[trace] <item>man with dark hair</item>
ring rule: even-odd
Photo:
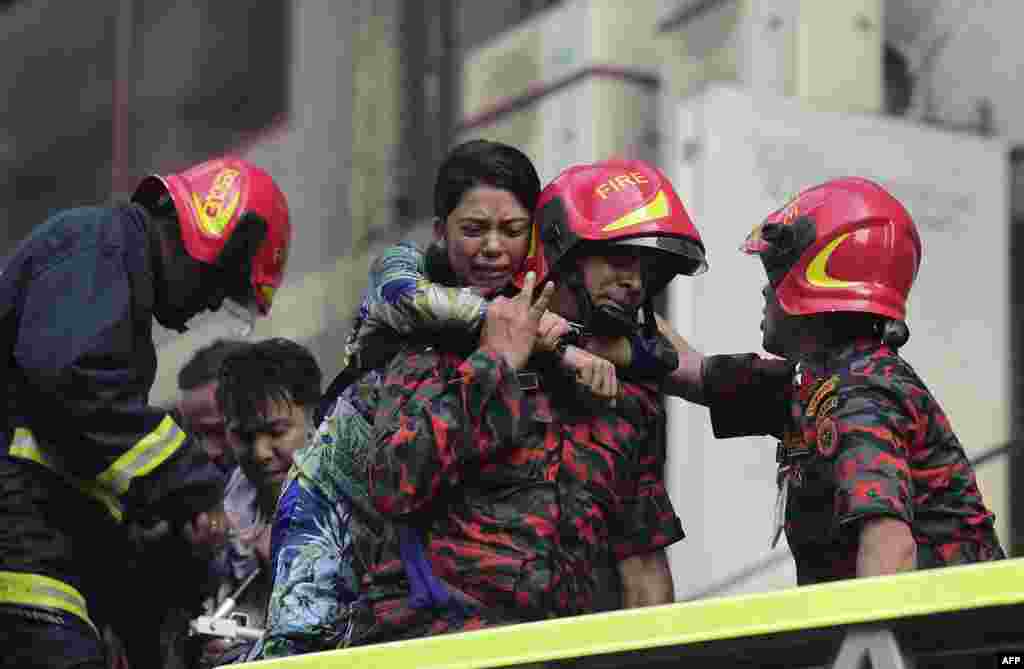
[[[291,454],[304,444],[312,429],[312,414],[320,397],[322,375],[316,360],[304,346],[282,338],[276,338],[248,346],[226,357],[220,369],[217,399],[225,420],[230,444],[242,475],[255,485],[259,494],[256,502],[266,517],[274,510],[280,488],[291,466]]]
[[[186,429],[198,440],[212,461],[226,474],[236,465],[233,453],[227,439],[224,420],[216,401],[217,378],[221,364],[228,355],[241,349],[245,344],[236,340],[218,339],[212,343],[197,350],[178,373],[178,387],[181,395],[176,406],[184,421]]]
[[[238,466],[230,475],[225,492],[224,507],[230,528],[231,538],[223,555],[219,557],[223,595],[232,594],[256,569],[261,571],[243,593],[236,610],[247,615],[249,627],[263,627],[272,578],[270,559],[270,524],[281,488],[291,467],[293,454],[308,443],[314,429],[313,416],[320,398],[322,375],[316,360],[304,346],[282,337],[243,346],[227,355],[220,366],[217,382],[216,399],[227,429],[227,439]],[[233,643],[218,640],[207,643],[202,663],[222,664],[243,658],[253,644],[243,639]]]
[[[156,376],[157,358],[152,336],[152,320],[182,332],[192,317],[232,299],[253,314],[267,315],[284,270],[292,231],[285,196],[266,172],[244,161],[230,158],[205,162],[178,174],[146,177],[128,204],[70,209],[56,213],[20,243],[0,274],[0,373],[6,392],[0,439],[0,625],[6,634],[0,667],[105,668],[105,651],[98,630],[127,607],[119,595],[130,548],[125,521],[167,518],[176,526],[194,525],[200,538],[212,530],[204,513],[219,498],[222,476],[168,412],[149,405],[148,396]]]

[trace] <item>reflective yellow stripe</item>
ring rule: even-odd
[[[994,613],[1013,605],[1024,606],[1024,558],[869,578],[855,579],[767,592],[632,609],[377,644],[250,663],[245,666],[252,669],[318,669],[364,667],[416,667],[420,669],[478,669],[546,662],[562,665],[560,661],[572,659],[571,667],[616,666],[614,659],[602,654],[633,652],[631,666],[643,666],[644,651],[650,651],[650,664],[674,655],[680,659],[674,666],[732,666],[714,663],[715,653],[739,640],[778,634],[781,645],[792,639],[795,654],[806,640],[797,635],[809,630],[901,620],[911,625],[928,625],[927,619],[915,624],[922,616],[991,607]],[[1013,608],[1004,616],[1015,616]]]
[[[58,580],[45,576],[34,574],[0,571],[0,603],[59,610],[74,615],[87,623],[96,631],[95,626],[89,618],[85,599],[75,588]]]
[[[653,201],[634,210],[602,228],[603,232],[619,230],[625,228],[649,222],[669,216],[670,208],[664,191],[659,191],[657,195]]]
[[[103,505],[115,520],[122,522],[124,515],[124,509],[117,496],[108,489],[93,481],[85,481],[69,475],[61,467],[56,464],[51,456],[40,449],[31,431],[25,428],[16,428],[9,452],[10,455],[35,462],[53,471],[82,493],[94,499]]]
[[[134,478],[144,476],[159,466],[180,448],[186,438],[185,432],[167,414],[157,428],[137,442],[135,446],[121,456],[106,470],[97,477],[97,481],[120,496],[126,492]]]

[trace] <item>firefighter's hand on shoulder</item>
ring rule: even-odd
[[[197,514],[185,523],[182,529],[183,535],[192,547],[193,553],[203,556],[212,556],[226,545],[230,533],[229,521],[222,507],[218,507]]]

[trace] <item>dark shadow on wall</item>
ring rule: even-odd
[[[0,257],[5,257],[28,232],[56,210],[126,197],[145,173],[172,170],[234,149],[287,115],[291,63],[290,22],[292,3],[288,0],[243,0],[227,3],[169,3],[157,0],[95,0],[86,4],[37,0],[0,4],[4,20],[0,27],[0,59],[15,66],[0,69],[0,88],[6,92],[5,105],[0,112]]]

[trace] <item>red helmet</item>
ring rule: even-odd
[[[253,297],[261,315],[269,313],[274,294],[281,284],[287,260],[292,231],[286,198],[272,178],[263,170],[242,159],[226,157],[202,163],[177,174],[148,176],[140,183],[131,199],[144,205],[155,205],[160,198],[169,195],[175,207],[185,248],[190,256],[201,262],[215,264],[244,216],[255,214],[266,223],[266,232],[251,261],[250,283]]]
[[[676,274],[695,275],[707,270],[705,251],[701,238],[669,180],[655,167],[639,160],[616,160],[567,168],[541,192],[536,210],[545,263],[538,269],[537,285],[541,285],[549,273],[556,274],[568,269],[566,265],[581,254],[608,246],[632,246],[663,257],[656,274],[649,282],[647,292],[649,296],[657,295]]]
[[[751,232],[742,248],[746,253],[760,255],[781,306],[788,314],[799,315],[836,311],[867,312],[898,320],[905,319],[906,300],[919,268],[922,255],[922,244],[915,224],[902,204],[878,184],[863,178],[847,177],[832,180],[803,191],[786,206],[774,212]]]

